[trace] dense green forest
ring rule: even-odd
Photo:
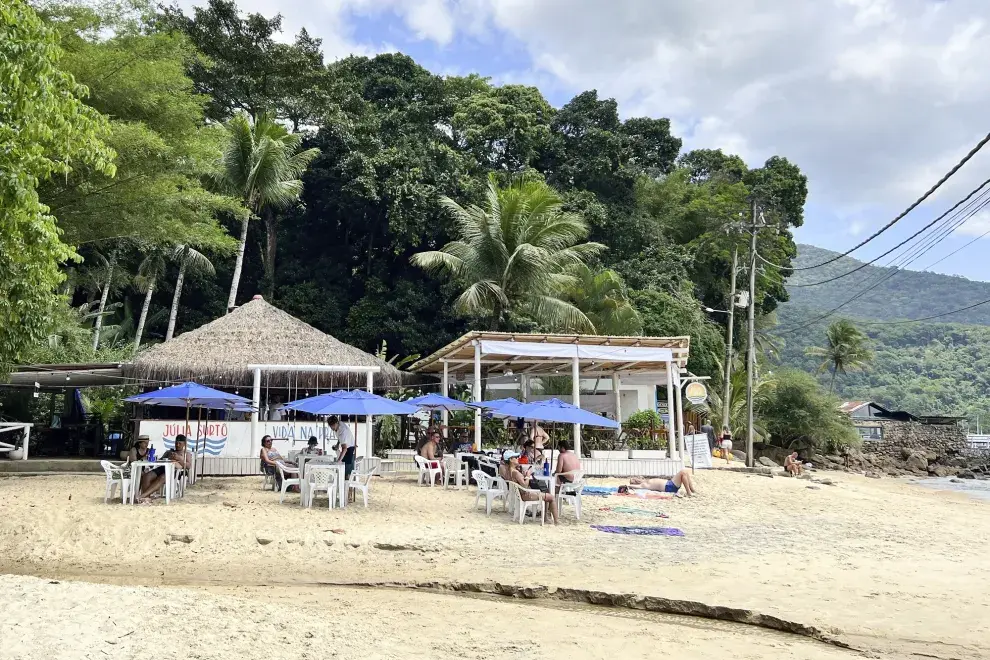
[[[837,317],[852,319],[868,336],[876,357],[866,369],[837,376],[835,390],[842,399],[874,400],[890,408],[921,414],[966,415],[974,425],[977,414],[985,420],[990,412],[990,326],[990,304],[947,317],[945,322],[873,324],[869,321],[891,321],[927,317],[990,299],[990,284],[927,272],[899,271],[868,266],[853,275],[825,285],[804,288],[789,287],[791,301],[778,307],[778,332],[784,341],[779,360],[785,365],[814,373],[820,360],[805,354],[806,348],[822,344],[827,325]],[[851,270],[862,263],[847,256],[823,268],[796,272],[790,282],[819,281]],[[812,265],[836,256],[834,252],[799,244],[795,265]],[[882,283],[832,317],[801,327],[852,297],[857,291],[877,281]],[[822,373],[819,382],[827,384],[828,374]]]
[[[703,311],[727,305],[732,252],[749,241],[741,226],[755,205],[774,229],[758,236],[760,254],[774,262],[789,265],[797,252],[791,231],[802,224],[808,183],[798,166],[777,155],[754,167],[719,150],[684,151],[667,118],[622,116],[616,102],[588,89],[556,108],[532,85],[495,85],[480,76],[437,76],[401,52],[324,62],[319,41],[303,31],[286,43],[280,17],[241,13],[232,0],[214,0],[189,12],[139,1],[91,3],[11,1],[0,6],[0,79],[13,81],[11,103],[0,105],[0,167],[17,175],[0,180],[0,318],[0,375],[19,363],[121,359],[220,316],[259,293],[294,316],[367,351],[387,345],[390,356],[430,352],[470,328],[692,336],[691,371],[720,379],[725,319]],[[762,343],[772,340],[773,312],[789,295],[779,275],[760,272],[756,302]],[[806,380],[790,378],[786,398],[831,411]],[[741,418],[741,390],[734,385],[728,406],[737,429]],[[764,378],[762,399],[773,408],[773,382]]]

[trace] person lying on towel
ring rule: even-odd
[[[696,492],[694,487],[690,471],[686,469],[682,469],[670,479],[656,478],[630,477],[630,487],[670,493],[680,496],[682,487],[687,496],[693,496]]]

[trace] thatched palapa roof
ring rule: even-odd
[[[250,386],[253,382],[253,372],[246,367],[250,364],[365,366],[379,366],[383,370],[373,378],[376,386],[401,383],[402,372],[381,359],[342,342],[275,307],[257,295],[253,300],[218,319],[138,354],[130,365],[124,365],[125,373],[132,378],[171,381],[190,380],[215,386]],[[366,376],[362,374],[267,371],[262,374],[262,385],[273,387],[298,387],[326,389],[366,385]]]

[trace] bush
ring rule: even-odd
[[[655,410],[649,409],[634,412],[623,424],[624,429],[634,429],[638,430],[659,429],[663,427],[663,422],[659,414]]]
[[[760,402],[756,413],[769,435],[768,444],[788,449],[812,449],[827,453],[846,446],[858,446],[861,442],[848,416],[839,411],[837,399],[824,393],[815,379],[805,372],[787,369],[775,374],[774,386]]]

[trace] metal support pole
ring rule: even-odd
[[[734,315],[736,292],[736,279],[738,248],[734,248],[733,253],[732,268],[730,278],[730,297],[727,311],[728,317],[726,347],[722,404],[722,418],[721,427],[718,431],[719,437],[723,428],[729,427],[730,422],[732,361],[733,347]]]
[[[615,372],[612,376],[612,386],[614,401],[614,405],[615,421],[620,425],[617,431],[618,434],[621,434],[621,425],[622,419],[620,385],[620,376]]]
[[[675,396],[676,418],[676,431],[679,456],[683,462],[685,455],[684,427],[683,422],[683,406],[681,384],[680,376],[678,371],[674,371],[675,388],[674,390]]]
[[[366,425],[367,441],[365,457],[373,457],[373,416],[367,414],[366,419]],[[369,371],[366,376],[367,378],[367,390],[369,393],[373,393],[374,373]]]
[[[449,367],[446,360],[442,360],[443,367],[442,382],[442,396],[449,397]],[[445,438],[449,438],[448,426],[449,422],[449,412],[445,407],[441,414],[442,420],[443,434]]]
[[[747,419],[746,464],[749,468],[754,466],[753,448],[754,440],[754,409],[753,382],[755,367],[755,302],[757,239],[758,224],[756,202],[752,203],[752,228],[749,261],[749,282],[747,355]]]
[[[572,391],[573,405],[580,407],[580,364],[578,356],[576,354],[572,360]],[[581,426],[578,424],[573,424],[573,441],[575,454],[580,460],[581,454]]]
[[[473,396],[474,400],[480,402],[482,397],[481,378],[481,346],[479,341],[474,340],[474,365]],[[481,451],[482,439],[482,431],[481,427],[482,421],[482,415],[481,410],[479,407],[475,412],[474,447],[475,451]]]
[[[674,458],[674,444],[676,440],[674,434],[674,362],[667,362],[667,458]]]
[[[261,375],[262,369],[256,366],[253,371],[252,408],[250,429],[251,435],[251,445],[252,455],[260,454],[261,449],[257,432],[260,412],[261,388]]]

